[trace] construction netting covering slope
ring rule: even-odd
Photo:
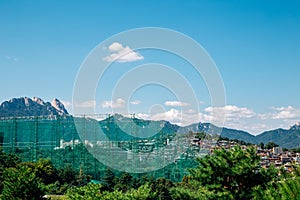
[[[183,176],[187,174],[187,169],[191,167],[195,164],[193,152],[188,153],[188,148],[190,145],[187,140],[175,140],[176,128],[170,125],[166,125],[161,121],[156,122],[151,125],[145,120],[122,118],[114,116],[102,116],[102,120],[98,120],[85,116],[76,117],[68,116],[41,116],[37,117],[22,117],[0,118],[0,144],[5,152],[11,152],[19,155],[22,160],[27,161],[36,161],[41,158],[49,159],[56,167],[64,167],[69,165],[77,170],[82,169],[85,173],[93,176],[93,179],[100,179],[107,167],[112,167],[118,174],[123,171],[136,172],[135,176],[142,176],[146,174],[156,177],[165,177],[175,181],[180,181]],[[155,134],[147,133],[146,126],[153,126],[150,130],[155,130]],[[99,132],[103,133],[102,137]]]

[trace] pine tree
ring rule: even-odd
[[[105,190],[112,191],[114,189],[115,183],[115,175],[111,169],[109,168],[107,168],[105,172],[104,177],[102,179],[103,189]]]
[[[229,192],[229,194],[233,195],[234,199],[251,199],[253,196],[253,187],[260,185],[263,187],[271,180],[276,176],[276,170],[272,169],[265,170],[260,168],[259,165],[260,158],[257,155],[255,149],[251,147],[244,150],[239,147],[235,147],[235,148],[227,150],[225,149],[215,150],[213,155],[208,156],[201,159],[198,159],[199,165],[196,169],[191,169],[190,179],[190,183],[196,188],[202,186],[214,191],[219,192]]]

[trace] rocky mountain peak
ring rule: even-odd
[[[51,104],[54,108],[62,113],[67,114],[68,114],[68,112],[65,107],[63,103],[56,98],[52,100]]]
[[[37,97],[33,97],[32,100],[32,101],[37,103],[41,105],[45,105],[45,103],[42,99]]]
[[[45,102],[40,98],[36,97],[31,98],[27,97],[21,97],[19,98],[14,98],[8,101],[3,102],[0,106],[0,117],[8,117],[29,116],[36,116],[57,115],[68,115],[68,111],[66,110],[64,106],[58,99],[55,99],[51,102],[53,103]]]
[[[290,130],[300,130],[300,122],[296,122],[295,125],[291,126]]]

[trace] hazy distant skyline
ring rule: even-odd
[[[47,101],[57,98],[65,102],[69,111],[72,100],[73,85],[81,63],[93,48],[110,36],[129,29],[145,27],[161,27],[176,30],[192,38],[204,47],[217,65],[223,80],[226,91],[227,106],[218,109],[227,111],[226,127],[241,129],[256,134],[262,131],[279,127],[286,128],[300,120],[300,94],[298,90],[300,83],[299,73],[300,65],[300,1],[188,1],[142,1],[112,1],[112,3],[99,1],[5,1],[0,1],[0,63],[2,74],[0,82],[1,95],[0,102],[4,101],[14,97],[27,96],[31,97],[37,96]],[[167,53],[148,50],[143,50],[138,52],[133,51],[130,56],[113,64],[106,76],[105,82],[107,88],[97,92],[96,99],[86,102],[86,106],[96,106],[97,112],[102,113],[109,112],[110,107],[120,108],[126,104],[121,97],[117,99],[110,100],[108,93],[113,87],[116,80],[129,70],[138,65],[154,62],[168,65],[183,74],[190,82],[193,87],[197,92],[201,113],[195,113],[191,110],[181,114],[180,107],[188,107],[189,102],[179,102],[164,89],[154,85],[145,87],[133,94],[132,101],[128,102],[131,111],[142,117],[152,119],[164,118],[176,123],[177,117],[189,117],[191,124],[197,115],[203,121],[210,120],[212,107],[205,83],[201,82],[187,63]],[[104,58],[110,62],[119,51],[132,48],[130,44],[122,44],[117,42],[106,48],[111,54]],[[149,113],[149,108],[154,105],[160,105],[164,108],[166,113]]]

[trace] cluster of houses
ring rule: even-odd
[[[286,171],[292,171],[293,169],[293,164],[300,164],[300,153],[295,153],[287,151],[282,151],[284,150],[280,147],[274,147],[271,149],[263,149],[260,147],[256,145],[257,153],[260,157],[260,166],[266,168],[271,167],[269,166],[274,165],[276,169],[277,168],[283,167]],[[224,148],[226,149],[230,149],[236,147],[238,144],[242,149],[246,149],[248,147],[245,145],[241,145],[234,141],[222,140],[218,141],[214,140],[201,140],[197,138],[193,138],[191,139],[190,139],[192,146],[196,146],[209,149],[211,153],[216,149]]]
[[[280,147],[274,147],[271,149],[264,149],[256,145],[255,146],[257,150],[257,153],[260,157],[260,166],[265,168],[269,168],[272,164],[275,168],[279,168],[283,167],[286,171],[292,171],[293,169],[293,164],[300,164],[300,153],[295,153],[287,151],[282,151],[284,150]],[[238,142],[231,141],[227,141],[223,140],[222,141],[218,141],[218,148],[222,147],[226,149],[232,148],[240,144],[236,143]],[[245,145],[240,145],[243,150],[244,149],[248,147]],[[213,149],[210,150],[213,151]]]
[[[257,153],[260,157],[260,165],[265,168],[269,168],[272,163],[275,167],[284,167],[284,169],[288,171],[292,171],[293,169],[293,164],[300,164],[300,153],[294,153],[287,151],[283,151],[281,147],[274,147],[271,149],[262,149],[259,147],[257,147]]]

